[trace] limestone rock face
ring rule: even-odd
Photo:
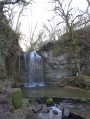
[[[74,50],[74,47],[70,38],[68,34],[63,34],[58,41],[57,41],[53,43],[49,43],[41,48],[38,52],[42,57],[43,55],[44,63],[44,76],[47,82],[48,81],[57,81],[61,79],[62,78],[69,77],[73,75],[74,73],[72,72],[76,72],[77,68],[77,63],[75,54],[75,50],[76,48],[77,52],[78,58],[78,60],[80,63],[80,69],[82,74],[86,75],[90,75],[90,26],[87,26],[87,27],[74,31],[74,40],[75,44],[75,48]]]
[[[68,35],[69,34],[63,34],[59,40],[54,42],[55,43],[50,42],[46,44],[37,51],[37,53],[43,57],[43,66],[44,78],[46,82],[53,81],[58,81],[66,77],[70,77],[74,75],[74,71],[75,73],[77,70],[77,62],[75,56],[75,52],[74,47],[70,38]],[[80,69],[82,74],[85,75],[90,75],[90,26],[87,27],[83,29],[76,30],[74,35],[75,39],[75,44],[77,48],[76,48],[78,52],[78,60],[80,63]],[[25,69],[25,66],[24,57],[21,56],[20,66],[19,82],[20,80],[20,79],[24,81],[24,79],[26,79],[26,83],[28,78],[27,73],[27,69]],[[18,69],[17,70],[18,72]]]
[[[75,68],[76,64],[74,59],[74,55],[73,52],[69,52],[67,55],[66,53],[61,55],[57,57],[52,57],[54,56],[48,57],[43,56],[43,54],[48,54],[49,50],[48,52],[43,51],[45,52],[42,51],[41,54],[45,60],[44,61],[44,67],[43,71],[44,69],[44,74],[46,81],[57,81],[64,77],[71,76],[72,74],[72,69]],[[53,49],[52,52],[53,54]]]
[[[6,70],[5,63],[2,57],[1,58],[1,53],[0,55],[0,78],[2,78],[2,79],[6,77]]]
[[[5,78],[8,73],[9,76],[13,76],[14,75],[14,71],[13,71],[15,63],[15,61],[19,51],[19,43],[18,45],[19,34],[13,30],[9,24],[9,23],[5,15],[4,16],[4,12],[0,11],[0,22],[1,20],[0,25],[0,77],[1,79]]]
[[[71,73],[77,69],[77,66],[74,52],[71,50],[70,50],[66,52],[61,53],[56,57],[53,56],[54,49],[50,50],[52,49],[48,50],[49,51],[45,50],[47,51],[43,50],[45,51],[41,50],[40,53],[40,55],[42,55],[44,59],[44,66],[43,71],[44,69],[44,75],[45,79],[47,82],[50,81],[57,81],[63,78],[72,76],[73,74]],[[80,50],[79,55],[80,55],[79,58],[80,63],[81,71],[82,74],[86,74],[87,75],[90,71],[90,51],[88,48],[86,52],[84,50],[83,54]]]

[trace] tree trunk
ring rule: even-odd
[[[73,28],[71,27],[69,27],[69,32],[72,42],[73,49],[75,54],[76,63],[78,72],[78,76],[80,79],[81,76],[80,63],[78,55],[78,50],[77,52],[78,48],[78,44],[76,44],[73,36]]]

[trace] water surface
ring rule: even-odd
[[[43,96],[49,97],[53,97],[68,98],[90,98],[90,90],[78,89],[70,89],[66,88],[68,89],[57,87],[46,86],[44,87],[22,87],[21,89],[23,93],[25,98],[34,97],[45,97]]]

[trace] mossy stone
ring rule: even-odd
[[[90,102],[90,98],[87,98],[87,101]]]
[[[18,90],[12,94],[11,98],[13,106],[14,106],[14,109],[18,109],[22,107],[22,101],[23,97],[22,92],[20,89]]]
[[[48,98],[46,101],[47,104],[49,105],[53,104],[53,99],[52,98]]]
[[[27,99],[26,106],[27,107],[31,106],[30,105],[29,101]]]
[[[88,102],[86,98],[81,98],[81,103],[87,103]]]

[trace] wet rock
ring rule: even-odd
[[[10,112],[14,112],[14,108],[11,102],[9,105],[9,108]]]
[[[64,87],[66,85],[64,84],[57,84],[57,87]]]
[[[69,110],[65,108],[64,109],[64,116],[68,117],[69,115]]]
[[[7,103],[10,96],[7,92],[6,94],[3,95],[2,93],[0,96],[0,103]]]
[[[6,112],[2,117],[2,119],[14,119],[14,115],[12,113],[8,112]],[[1,118],[0,117],[0,119],[1,119]]]
[[[51,111],[54,113],[52,114],[58,115],[58,111],[56,110]]]
[[[49,113],[49,109],[48,108],[44,108],[43,111],[43,113]]]
[[[85,118],[84,117],[79,115],[72,112],[69,113],[69,118],[72,119],[87,119]]]
[[[62,111],[62,119],[68,119],[69,115],[69,110],[65,108],[63,108]]]
[[[34,106],[32,109],[32,110],[35,114],[41,111],[43,107],[40,103],[39,105]]]

